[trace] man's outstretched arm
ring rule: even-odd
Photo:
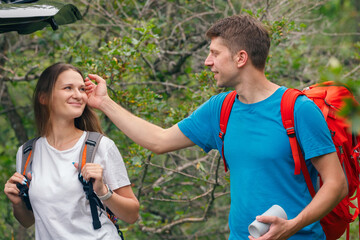
[[[183,134],[177,125],[175,125],[167,129],[165,129],[146,121],[134,115],[112,100],[107,93],[106,81],[97,75],[89,74],[89,78],[84,79],[87,87],[88,101],[88,105],[102,111],[121,131],[135,142],[143,147],[148,149],[158,154],[176,150],[195,145],[192,141]],[[90,79],[95,80],[97,85],[90,81]]]

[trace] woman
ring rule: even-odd
[[[19,194],[17,183],[26,184],[26,179],[20,172],[22,153],[22,147],[19,148],[17,155],[17,172],[6,182],[4,192],[12,203],[14,216],[25,228],[35,224],[36,239],[120,239],[116,229],[106,214],[99,214],[102,227],[96,230],[93,228],[90,207],[78,177],[77,163],[73,165],[78,160],[85,137],[87,131],[102,132],[97,116],[86,104],[88,99],[85,90],[84,80],[80,71],[71,65],[62,63],[58,63],[49,67],[41,74],[34,93],[34,102],[35,120],[40,137],[36,142],[32,165],[32,172],[27,177],[31,180],[29,195],[33,211],[27,209]],[[94,163],[88,163],[82,168],[81,173],[85,181],[92,181],[94,191],[104,203],[119,219],[132,224],[138,219],[139,203],[131,188],[123,160],[113,141],[106,137],[102,137],[95,155]],[[110,189],[114,190],[112,196]]]

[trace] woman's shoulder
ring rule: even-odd
[[[114,141],[107,136],[103,135],[102,136],[99,140],[97,148],[95,149],[96,151],[94,158],[94,163],[99,163],[104,166],[103,167],[107,166],[111,166],[112,162],[120,162],[119,159],[122,159],[120,152]]]
[[[115,142],[107,136],[103,135],[101,139],[100,144],[101,144],[106,147],[110,147],[116,144],[115,143]]]
[[[105,153],[111,149],[111,148],[116,147],[115,142],[111,139],[105,135],[100,133],[98,133],[94,138],[96,139],[91,141],[100,141],[96,143],[98,144],[98,148],[97,151],[100,151]],[[100,136],[96,136],[99,134],[100,134]]]

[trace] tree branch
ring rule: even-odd
[[[360,65],[357,66],[349,72],[343,76],[342,75],[342,79],[344,79],[350,76],[356,72],[360,69]]]
[[[219,185],[218,180],[218,174],[220,163],[221,157],[220,155],[217,162],[217,166],[215,172],[215,182],[211,184],[214,186],[208,191],[196,197],[189,200],[184,201],[180,200],[175,200],[175,202],[189,202],[193,201],[210,194],[211,196],[207,204],[202,217],[190,217],[184,218],[177,220],[158,228],[146,227],[141,223],[139,223],[140,226],[143,232],[144,231],[155,233],[161,233],[170,229],[174,227],[175,226],[185,223],[194,222],[200,222],[205,221],[210,210],[216,197],[215,196],[215,190],[218,185]],[[170,201],[174,202],[174,200],[171,200],[161,199],[161,201]]]
[[[137,198],[140,202],[141,193],[145,179],[146,176],[148,171],[149,164],[151,160],[151,153],[146,160],[145,163],[145,168],[144,166],[143,174],[142,174],[139,186],[137,196]]]

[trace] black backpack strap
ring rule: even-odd
[[[89,201],[92,218],[93,222],[92,221],[93,227],[94,229],[98,229],[101,228],[101,223],[99,219],[99,216],[97,208],[98,205],[101,209],[105,209],[103,205],[93,190],[93,185],[91,181],[87,182],[83,179],[82,175],[79,174],[78,177],[79,181],[82,183],[84,192],[85,192],[86,196],[86,197]]]
[[[82,167],[87,163],[93,163],[97,149],[101,140],[103,136],[101,133],[95,132],[87,132],[83,145],[81,149],[81,153],[79,159],[79,164],[78,169],[79,173],[78,177],[83,186],[83,189],[89,202],[93,221],[93,226],[95,230],[101,228],[101,222],[99,221],[99,217],[98,213],[97,208],[98,207],[106,211],[110,219],[114,224],[122,240],[124,239],[123,234],[120,229],[116,223],[116,219],[114,214],[106,207],[104,207],[101,201],[97,196],[93,190],[93,186],[91,181],[87,182],[83,180],[83,178],[80,174]]]

